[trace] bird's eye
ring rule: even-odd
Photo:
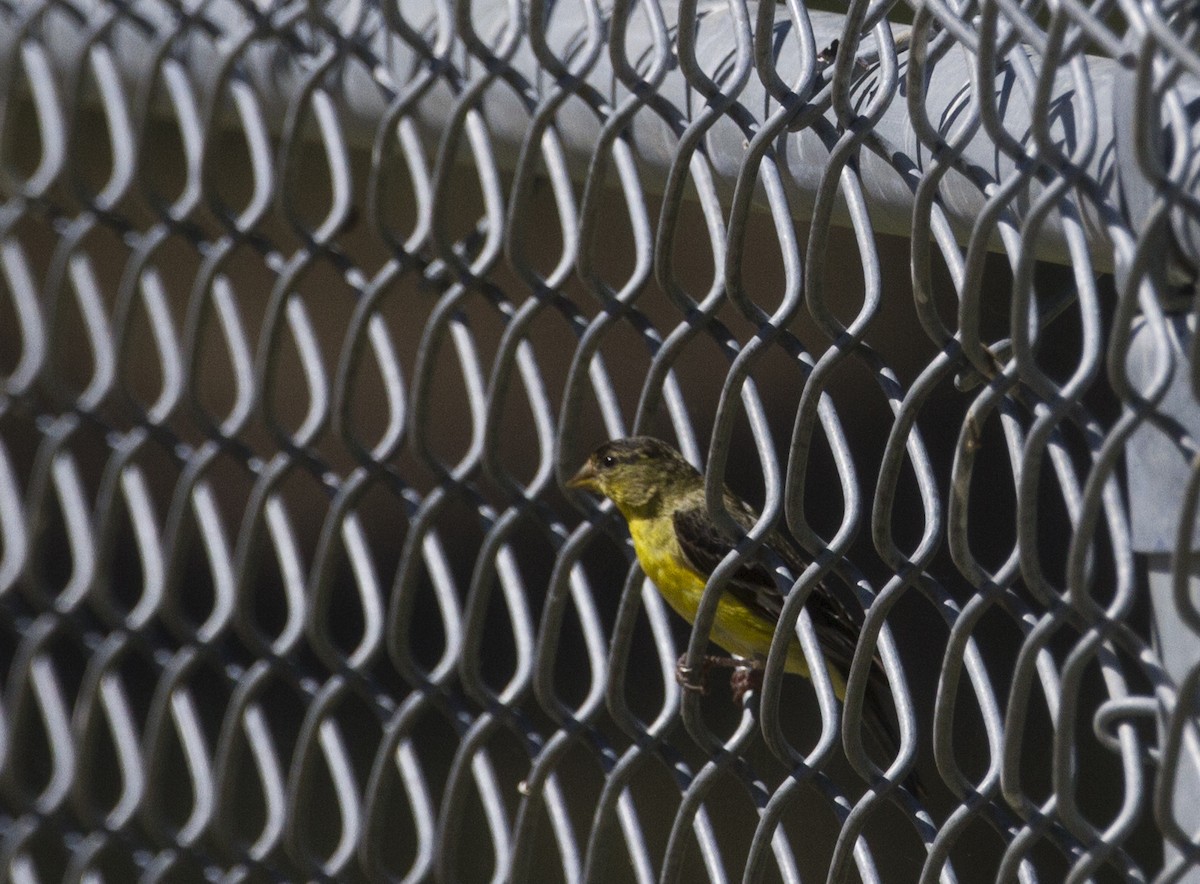
[[[618,460],[612,454],[603,456],[602,461],[602,465],[607,468],[611,468],[615,466]]]

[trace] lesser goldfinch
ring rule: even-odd
[[[587,489],[611,499],[627,523],[640,565],[670,606],[690,623],[694,621],[708,576],[737,543],[709,517],[705,501],[704,476],[675,449],[657,438],[642,436],[609,441],[597,448],[568,483],[570,487]],[[737,659],[706,658],[705,665],[735,665],[735,701],[757,683],[781,613],[784,600],[768,567],[758,557],[743,561],[723,589],[710,638]],[[855,651],[860,622],[836,596],[820,586],[805,601],[826,659],[828,672],[838,699],[844,699],[845,676]],[[748,531],[758,519],[754,510],[726,487],[724,494],[725,509],[742,528]],[[766,541],[797,576],[805,567],[794,549],[777,530]],[[784,671],[809,677],[809,666],[797,639],[791,639]],[[681,658],[677,676],[683,687],[703,691],[703,673],[688,673]]]

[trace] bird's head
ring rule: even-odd
[[[641,436],[608,441],[597,448],[589,457],[581,469],[567,483],[569,487],[587,489],[611,499],[625,515],[652,507],[666,495],[671,497],[697,486],[701,475],[675,448],[653,437]]]

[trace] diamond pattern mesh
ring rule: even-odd
[[[1197,19],[1193,3],[986,0],[836,5],[639,0],[331,2],[3,0],[0,22],[0,861],[9,881],[553,880],[1178,881],[1200,869],[1197,610],[1194,586],[1199,416],[1191,298],[1197,254]],[[562,484],[596,443],[636,432],[665,437],[764,513],[711,582],[694,631],[672,614],[638,569],[619,519]],[[813,564],[794,578],[780,627],[821,656],[804,603],[819,582],[840,582],[860,600],[865,619],[846,698],[769,665],[762,691],[736,707],[717,678],[708,697],[678,689],[675,659],[704,653],[722,580],[773,528],[787,528]],[[900,741],[888,757],[861,738],[867,678],[874,654],[882,656]]]

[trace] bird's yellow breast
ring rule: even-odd
[[[656,518],[629,519],[629,527],[635,550],[642,568],[672,608],[690,623],[694,621],[706,580],[686,564],[676,537],[673,519],[669,516]]]
[[[694,622],[706,581],[705,577],[689,566],[678,543],[673,517],[668,515],[655,518],[628,518],[628,524],[640,565],[670,606],[690,623]],[[728,652],[742,657],[764,659],[769,649],[776,625],[731,594],[725,592],[720,599],[711,634],[711,639]],[[808,668],[798,642],[793,641],[789,651],[786,671],[807,675]],[[841,679],[839,674],[834,680],[840,684]]]

